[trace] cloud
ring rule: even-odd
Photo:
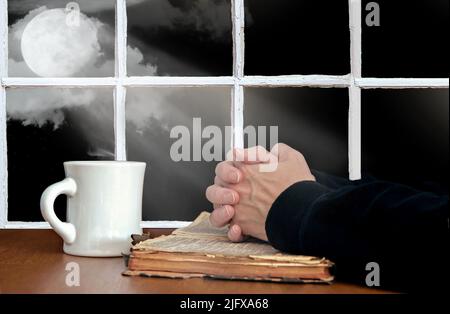
[[[158,27],[176,29],[191,30],[204,33],[215,39],[223,39],[231,30],[231,12],[230,1],[224,0],[127,0],[127,8],[130,24],[146,27]],[[64,7],[70,1],[52,0],[10,0],[8,3],[8,9],[10,13],[21,15],[28,14],[29,12],[45,6],[50,9]],[[81,12],[88,14],[93,14],[105,11],[110,11],[115,9],[115,0],[78,0],[74,2],[79,4]],[[251,22],[250,18],[247,22]]]
[[[40,88],[38,89],[27,89],[26,91],[18,89],[10,89],[7,93],[7,109],[8,119],[21,120],[24,125],[34,125],[40,127],[49,123],[53,125],[55,129],[61,126],[65,119],[63,108],[85,106],[89,105],[97,100],[101,99],[101,93],[90,90],[66,89]]]
[[[88,17],[94,26],[97,33],[98,46],[101,48],[100,53],[95,55],[89,63],[91,66],[82,69],[74,76],[85,77],[91,77],[114,76],[114,28],[104,23],[93,17]],[[34,17],[49,9],[45,6],[32,10],[21,19],[9,27],[9,75],[12,76],[32,77],[37,76],[27,66],[22,55],[21,44],[22,35],[25,28]],[[128,47],[128,63],[131,69],[138,74],[155,75],[157,71],[157,67],[153,65],[144,63],[144,57],[139,49]]]
[[[38,89],[9,89],[7,93],[7,111],[8,119],[19,120],[25,125],[33,125],[39,127],[47,124],[51,125],[56,129],[62,126],[66,120],[67,116],[77,114],[79,131],[92,141],[94,148],[100,142],[101,134],[91,135],[88,127],[83,127],[83,113],[87,118],[97,120],[102,125],[111,125],[112,122],[103,109],[97,108],[112,108],[112,89],[70,89],[40,88]],[[185,89],[167,88],[153,89],[149,88],[135,89],[130,88],[127,92],[127,121],[135,137],[145,137],[150,129],[158,129],[166,133],[170,126],[182,124],[190,125],[194,116],[202,116],[215,117],[213,123],[220,121],[220,117],[229,116],[229,91],[219,92],[213,89],[201,89],[202,92],[190,93]],[[77,75],[85,77],[96,76],[112,76],[114,69],[114,28],[93,17],[89,17],[96,25],[97,36],[101,52],[92,62],[93,66],[81,70]],[[47,5],[33,9],[9,27],[9,76],[31,77],[35,75],[23,60],[20,44],[23,31],[28,23],[37,15],[48,9]],[[142,50],[128,46],[128,72],[134,75],[157,75],[159,70],[156,66],[145,61]],[[174,11],[173,20],[177,20],[183,12],[190,12],[188,20],[201,28],[213,27],[201,22],[195,22],[194,11],[199,9],[206,10],[210,5],[201,1],[195,1],[192,7],[188,8],[179,5],[179,9],[167,7],[169,16]],[[104,151],[92,149],[91,155],[107,155]],[[176,63],[178,60],[165,55],[164,62]],[[209,19],[212,24],[214,14],[208,12]],[[176,27],[176,23],[172,22],[166,25]],[[156,2],[161,6],[166,7],[160,0]],[[215,30],[220,34],[220,27]]]
[[[88,107],[93,104],[101,104],[112,106],[111,99],[104,93],[111,93],[111,90],[72,90],[50,89],[30,89],[25,93],[18,90],[8,90],[7,114],[9,119],[21,120],[26,125],[42,126],[46,124],[51,124],[58,129],[64,122],[67,109],[79,107]],[[181,118],[182,113],[178,112],[174,103],[190,102],[194,100],[191,96],[187,95],[185,99],[177,99],[178,92],[173,89],[142,89],[137,93],[128,92],[127,99],[127,117],[141,134],[151,119],[160,121],[162,129],[166,128],[172,118],[176,117]],[[225,28],[216,26],[226,22],[214,23],[219,19],[215,18],[225,7],[225,1],[192,1],[189,6],[184,5],[179,1],[162,1],[156,0],[152,3],[164,11],[151,12],[151,16],[158,16],[157,12],[165,12],[163,16],[159,16],[160,21],[151,21],[159,25],[175,26],[186,11],[187,17],[185,24],[194,24],[199,28],[215,30],[217,35]],[[98,42],[102,52],[89,63],[94,65],[81,69],[77,76],[86,77],[93,77],[112,76],[114,72],[114,28],[93,17],[88,17],[96,27]],[[35,16],[48,9],[47,5],[33,9],[9,27],[9,76],[29,77],[36,76],[28,67],[23,58],[20,44],[23,32],[26,26]],[[134,75],[158,75],[157,67],[145,61],[143,53],[137,48],[128,46],[128,72]],[[219,101],[210,93],[205,93],[207,100],[213,103]],[[177,62],[172,57],[164,57],[165,62]],[[26,7],[28,1],[21,1],[22,5]],[[165,23],[165,17],[169,17],[171,21]],[[143,1],[134,1],[136,5]],[[203,100],[196,98],[200,104]],[[146,6],[151,2],[145,1]],[[54,3],[50,1],[49,7]],[[17,6],[12,8],[18,10]],[[196,17],[197,13],[201,17]]]
[[[189,1],[179,0],[148,0],[136,4],[135,6],[128,9],[128,15],[133,18],[129,20],[130,25],[146,28],[162,28],[182,30],[190,30],[203,33],[213,39],[226,39],[231,40],[231,36],[227,36],[231,33],[231,12],[230,1],[220,0],[193,0]]]
[[[37,8],[30,11],[21,19],[9,27],[8,34],[8,46],[9,58],[14,60],[19,61],[23,60],[21,48],[21,40],[23,32],[25,28],[28,24],[34,17],[47,9],[45,5]]]
[[[24,125],[35,125],[40,127],[48,123],[52,124],[56,128],[61,126],[65,118],[65,108],[85,106],[110,102],[106,105],[112,105],[108,97],[104,97],[106,93],[112,93],[111,90],[100,90],[95,91],[83,89],[77,90],[48,88],[50,89],[30,89],[25,92],[21,90],[8,90],[7,114],[9,119],[22,120]],[[76,76],[93,77],[112,76],[114,72],[114,29],[95,18],[89,17],[96,27],[98,44],[102,52],[93,56],[89,63],[92,66],[80,68]],[[21,48],[21,40],[23,32],[26,26],[34,17],[48,8],[44,6],[33,10],[9,27],[9,76],[32,77],[37,76],[29,68],[23,58]],[[144,56],[138,48],[128,47],[128,63],[134,74],[157,75],[157,67],[144,62]],[[137,114],[135,119],[142,118]],[[143,103],[146,99],[138,99]]]

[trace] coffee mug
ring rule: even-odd
[[[54,230],[64,241],[64,252],[71,255],[95,257],[107,257],[118,256],[129,251],[131,244],[130,235],[142,233],[140,225],[142,214],[142,201],[144,177],[146,164],[138,162],[102,161],[73,161],[64,163],[66,179],[50,186],[43,192],[41,199],[41,211],[44,218]],[[54,201],[61,194],[67,195],[67,222],[60,221],[54,212]]]

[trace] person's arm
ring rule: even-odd
[[[279,196],[271,207],[266,222],[266,232],[270,243],[279,250],[293,253],[327,257],[335,262],[338,278],[364,283],[367,274],[366,265],[370,262],[377,262],[380,266],[380,279],[383,286],[397,288],[411,287],[426,282],[446,281],[444,274],[448,277],[448,196],[444,197],[418,191],[402,185],[379,181],[369,182],[344,186],[337,189],[331,189],[318,182],[302,182],[292,185]]]
[[[352,184],[352,181],[348,180],[348,179],[328,174],[317,170],[311,169],[311,172],[314,176],[317,182],[328,188],[332,189],[336,189]]]

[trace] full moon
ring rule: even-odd
[[[84,68],[94,64],[100,55],[100,47],[97,36],[97,28],[94,22],[89,19],[86,15],[79,13],[79,23],[72,25],[67,22],[67,14],[64,9],[52,9],[44,11],[33,18],[27,25],[24,30],[21,40],[21,47],[23,58],[30,69],[37,75],[43,77],[65,77],[72,76]]]

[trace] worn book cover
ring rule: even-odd
[[[228,228],[214,228],[209,222],[209,213],[204,212],[191,224],[184,228],[178,229],[170,235],[142,241],[135,242],[128,260],[128,268],[123,274],[129,276],[138,276],[180,278],[206,277],[219,279],[268,281],[277,282],[331,282],[333,278],[331,271],[333,263],[326,259],[317,257],[284,254],[278,251],[266,242],[251,238],[241,243],[234,243],[228,240],[227,235]]]

